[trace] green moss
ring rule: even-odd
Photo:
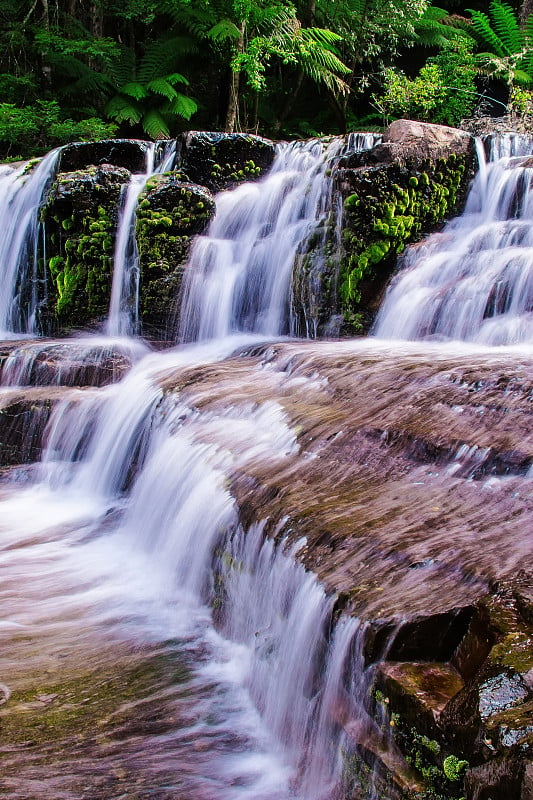
[[[453,782],[458,780],[462,777],[469,766],[469,763],[465,760],[460,759],[454,755],[450,755],[444,759],[443,768],[444,773],[447,779]]]
[[[395,164],[383,168],[354,173],[354,191],[344,199],[344,230],[343,234],[344,256],[341,264],[340,285],[341,309],[346,320],[357,311],[361,296],[361,284],[365,278],[390,269],[397,255],[405,249],[406,245],[420,237],[421,233],[442,220],[453,211],[465,167],[466,156],[460,156],[450,160],[440,159],[435,163],[426,161],[414,176],[413,169]]]

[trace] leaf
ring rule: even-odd
[[[176,83],[180,83],[189,86],[190,84],[189,80],[186,77],[179,73],[173,73],[166,76],[166,80],[173,85]]]
[[[146,88],[151,92],[165,97],[170,100],[174,99],[176,97],[177,93],[173,86],[164,78],[158,78],[147,83]]]
[[[492,2],[490,8],[493,21],[493,28],[506,50],[508,55],[520,53],[523,45],[523,35],[514,11],[507,3],[498,0],[497,2]]]
[[[117,94],[109,100],[104,109],[107,116],[112,119],[120,123],[125,122],[132,124],[138,123],[142,117],[142,113],[139,107],[127,97]]]
[[[166,139],[170,137],[170,134],[168,126],[160,112],[155,109],[151,109],[142,117],[142,123],[144,131],[153,139]]]
[[[128,82],[120,87],[120,92],[134,98],[134,99],[139,100],[144,99],[148,94],[146,90],[142,84],[135,82]]]
[[[211,28],[207,33],[208,37],[215,41],[238,40],[242,34],[240,30],[230,19],[223,19]]]
[[[195,100],[184,95],[178,93],[177,97],[165,104],[162,110],[165,113],[169,113],[173,115],[179,116],[187,120],[191,118],[193,114],[197,112],[198,106]]]
[[[495,54],[501,57],[506,55],[505,49],[500,39],[492,28],[488,16],[482,12],[470,9],[467,9],[471,15],[472,21],[472,26],[474,30],[484,44],[488,44],[493,50]]]

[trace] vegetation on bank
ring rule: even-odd
[[[401,116],[453,125],[480,109],[530,114],[533,79],[533,18],[530,0],[492,0],[488,7],[480,0],[443,0],[441,9],[423,0],[217,0],[90,0],[82,4],[69,0],[0,0],[0,158],[27,157],[68,141],[107,138],[114,135],[159,138],[173,137],[185,129],[259,132],[271,137],[304,136],[378,127]]]

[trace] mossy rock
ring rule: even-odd
[[[112,276],[112,261],[122,187],[130,180],[130,172],[124,168],[105,164],[98,167],[92,166],[82,170],[58,174],[41,213],[45,225],[48,280],[48,305],[40,308],[40,324],[44,332],[52,332],[58,329],[88,327],[106,316],[109,306]]]
[[[181,168],[192,182],[208,187],[212,191],[221,191],[241,182],[257,179],[269,169],[275,157],[275,146],[273,142],[258,136],[239,133],[231,134],[216,132],[189,132],[184,135]]]
[[[215,203],[209,191],[203,187],[181,180],[181,175],[174,173],[153,176],[147,183],[146,191],[141,195],[137,213],[137,235],[140,269],[140,302],[139,313],[144,329],[152,335],[158,337],[165,334],[175,311],[184,269],[194,236],[202,232],[215,212]]]
[[[58,170],[62,172],[68,172],[83,170],[89,166],[107,164],[128,169],[130,172],[139,173],[145,172],[146,164],[146,156],[150,143],[141,140],[123,139],[114,139],[94,142],[79,142],[66,145],[61,151],[59,159]]]

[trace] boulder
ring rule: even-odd
[[[41,328],[46,334],[61,328],[78,328],[89,327],[103,318],[108,313],[112,276],[112,262],[115,236],[117,228],[119,203],[122,187],[130,178],[130,171],[107,163],[77,171],[58,174],[41,213],[45,225],[47,266],[49,275],[47,306],[41,306],[39,313]]]
[[[117,167],[122,167],[134,173],[141,173],[146,171],[146,157],[150,143],[140,140],[118,139],[90,142],[79,142],[69,144],[62,148],[59,156],[58,171],[63,172],[71,172],[84,169],[89,166],[98,166],[104,164],[112,164]]]
[[[275,157],[275,146],[273,142],[255,135],[238,133],[231,134],[218,132],[193,132],[184,133],[181,168],[190,181],[207,187],[214,192],[221,191],[241,182],[257,179],[269,169]]]
[[[155,175],[149,180],[145,191],[140,197],[137,215],[137,236],[139,252],[140,278],[140,291],[139,314],[144,329],[158,337],[166,330],[175,311],[184,269],[194,236],[202,232],[215,212],[215,205],[212,195],[206,188],[182,181],[180,175],[173,173]]]
[[[428,159],[448,158],[452,154],[459,156],[468,155],[471,150],[473,141],[471,134],[456,128],[410,120],[401,119],[394,122],[388,127],[384,134],[382,143],[378,145],[372,150],[370,158],[374,161],[385,163],[413,161],[418,162]]]

